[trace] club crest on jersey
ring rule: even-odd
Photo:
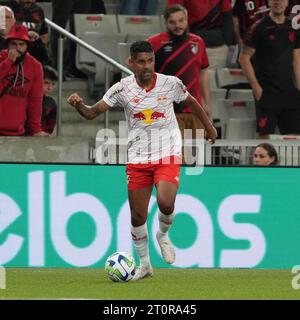
[[[193,54],[197,54],[198,52],[198,43],[196,43],[192,42],[191,45],[191,50]]]

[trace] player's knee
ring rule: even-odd
[[[158,205],[160,212],[162,212],[164,214],[171,214],[174,210],[174,202],[172,200],[166,199],[158,199]]]
[[[140,226],[146,223],[147,218],[147,214],[145,214],[141,212],[133,210],[131,212],[131,224],[134,226]]]

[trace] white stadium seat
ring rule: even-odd
[[[208,69],[210,82],[210,88],[212,89],[216,89],[218,88],[216,78],[216,69]]]
[[[255,105],[254,100],[234,100],[218,99],[218,118],[220,119],[222,130],[222,138],[225,138],[227,136],[226,132],[228,125],[229,119],[240,119],[255,120],[256,116],[255,111]]]
[[[254,100],[254,98],[253,93],[251,89],[230,89],[228,95],[228,99],[235,100]]]
[[[225,89],[211,89],[210,91],[211,99],[211,103],[212,119],[219,119],[218,110],[218,100],[221,99],[225,99],[227,90]]]
[[[118,43],[117,52],[118,50],[118,59],[119,63],[127,67],[126,61],[130,55],[130,43],[125,43],[121,42],[123,43]]]
[[[74,14],[74,21],[75,35],[80,38],[84,40],[84,34],[87,32],[95,32],[103,34],[109,33],[107,34],[119,33],[116,15],[94,14]]]
[[[136,41],[145,40],[147,40],[149,37],[153,35],[154,34],[145,33],[141,33],[137,34],[133,33],[129,33],[126,38],[126,42],[131,44],[132,43]]]
[[[232,140],[254,139],[255,138],[256,130],[256,123],[255,119],[235,118],[229,118],[226,126],[225,139]]]
[[[85,73],[89,75],[93,75],[94,79],[93,80],[95,85],[104,85],[105,81],[105,72],[107,64],[106,65],[105,61],[99,58],[95,55],[84,48],[80,46],[78,52],[76,59],[76,65],[78,69]],[[89,44],[111,58],[118,61],[118,43],[125,41],[125,35],[119,34],[101,34],[94,32],[86,32],[84,35],[84,40]]]
[[[43,9],[45,17],[49,19],[50,20],[52,20],[52,3],[50,2],[37,2],[37,5]]]
[[[144,16],[122,15],[118,15],[117,17],[119,25],[120,31],[121,33],[132,34],[149,34],[153,35],[162,31],[161,29],[160,18],[158,15],[150,16]]]
[[[243,72],[242,69],[237,69],[221,68],[217,68],[216,73],[217,83],[219,88],[225,88],[229,86],[241,84],[246,84],[249,82],[248,81]]]

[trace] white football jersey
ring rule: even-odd
[[[105,93],[103,99],[110,107],[119,106],[124,107],[125,115],[128,122],[128,163],[144,163],[155,162],[163,158],[170,156],[181,156],[181,148],[182,144],[180,131],[177,122],[173,106],[173,102],[179,103],[183,101],[188,97],[188,93],[181,80],[176,77],[154,73],[154,79],[153,86],[146,90],[139,86],[134,75],[130,75],[114,85]]]

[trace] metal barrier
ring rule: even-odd
[[[296,139],[290,140],[242,140],[238,141],[222,140],[217,140],[214,145],[206,144],[205,147],[205,165],[252,165],[252,158],[255,146],[259,144],[264,142],[272,144],[275,148],[278,154],[279,161],[278,166],[300,166],[300,140]]]
[[[103,53],[96,49],[66,30],[54,23],[49,19],[45,18],[46,23],[48,24],[50,28],[54,29],[56,31],[62,36],[62,35],[67,38],[79,45],[82,46],[89,51],[105,61],[106,63],[115,67],[121,71],[128,75],[133,74],[130,70],[109,57]],[[58,91],[57,100],[58,106],[62,106],[62,93],[63,71],[63,38],[59,36],[58,41],[58,55],[57,59],[58,67]],[[60,136],[61,134],[61,121],[62,117],[61,112],[62,107],[58,108],[57,121],[57,135]],[[108,128],[109,122],[108,114],[106,111],[105,116],[105,128]],[[108,80],[108,76],[106,76],[105,85],[105,89],[107,90],[109,86]]]

